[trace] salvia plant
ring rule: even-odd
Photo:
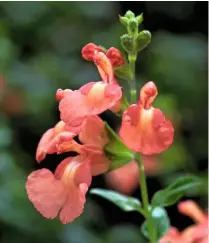
[[[71,223],[83,213],[87,193],[93,177],[121,167],[133,160],[137,161],[142,202],[135,198],[113,191],[102,189],[92,189],[90,193],[95,194],[112,202],[126,212],[132,211],[144,215],[144,222],[141,227],[142,234],[150,243],[187,242],[177,230],[171,227],[165,208],[177,202],[183,195],[186,190],[199,184],[198,178],[192,175],[182,176],[166,188],[156,192],[153,197],[149,200],[142,156],[146,156],[158,154],[169,148],[172,144],[174,136],[174,128],[171,121],[167,119],[161,110],[153,106],[155,99],[158,94],[157,84],[151,81],[144,84],[137,95],[135,76],[135,64],[137,60],[137,55],[151,42],[151,33],[147,30],[139,31],[139,27],[143,21],[143,14],[137,16],[129,10],[124,16],[120,16],[120,21],[128,32],[120,37],[122,46],[126,55],[114,47],[107,48],[91,43],[85,45],[82,49],[81,54],[84,59],[93,63],[100,75],[101,80],[87,83],[77,90],[65,89],[57,89],[56,98],[59,104],[60,120],[54,127],[47,130],[43,135],[37,147],[36,159],[39,164],[45,158],[47,154],[71,152],[77,152],[76,156],[66,158],[59,165],[54,174],[49,169],[40,169],[33,172],[27,177],[26,188],[28,197],[36,209],[46,218],[53,219],[58,217],[63,224]],[[204,224],[207,220],[205,215],[193,202],[179,203],[180,211],[194,218],[198,215],[202,215],[197,219]],[[117,116],[121,117],[121,125],[119,131],[115,131],[98,116],[106,110],[110,110]],[[119,80],[124,80],[129,86],[128,92],[120,85]],[[186,232],[187,239],[192,235]]]

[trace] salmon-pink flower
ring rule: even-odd
[[[179,212],[188,216],[192,218],[196,224],[189,227],[182,232],[182,238],[186,241],[194,243],[199,243],[208,242],[208,235],[209,237],[208,230],[208,214],[205,212],[193,201],[187,200],[189,201],[185,201],[178,204],[178,208]]]
[[[120,130],[120,136],[124,142],[127,146],[135,151],[140,152],[145,155],[158,154],[166,149],[172,144],[173,140],[174,133],[174,129],[171,122],[165,118],[163,112],[159,109],[153,107],[152,104],[154,100],[157,95],[157,88],[154,83],[150,81],[143,86],[140,92],[140,96],[138,104],[134,104],[128,107],[128,109],[123,113],[121,129]]]
[[[75,218],[79,217],[83,210],[85,202],[85,195],[91,183],[91,174],[90,165],[88,160],[83,161],[80,155],[72,158],[68,158],[62,161],[55,171],[55,175],[47,169],[42,169],[32,172],[29,176],[26,184],[26,188],[29,200],[33,203],[34,206],[44,217],[52,219],[56,217],[59,214],[60,221],[65,224],[72,222]]]
[[[95,62],[102,77],[103,81],[91,82],[83,86],[79,90],[71,91],[69,90],[65,92],[61,90],[57,91],[57,99],[60,100],[59,108],[61,115],[61,119],[67,124],[75,127],[80,126],[87,116],[92,116],[97,115],[103,112],[108,109],[112,109],[116,105],[118,110],[121,107],[117,104],[121,99],[122,95],[122,91],[120,87],[115,80],[113,71],[112,66],[108,58],[101,52],[97,52],[94,56]]]
[[[78,133],[80,130],[80,128],[71,128],[68,126],[62,121],[61,121],[56,124],[54,128],[51,128],[46,131],[42,136],[38,145],[36,153],[36,159],[39,163],[41,161],[45,158],[46,154],[60,153],[73,150],[74,151],[78,151],[79,147],[79,143],[78,145],[73,139]],[[71,149],[68,148],[71,146]]]
[[[112,108],[117,102],[121,98],[122,94],[121,88],[117,85],[113,84],[107,84],[103,82],[92,82],[85,85],[78,90],[74,91],[70,94],[66,94],[64,98],[60,101],[59,108],[61,115],[61,119],[66,123],[71,126],[80,126],[86,117],[96,115],[101,113],[108,109]]]
[[[46,218],[55,218],[59,213],[59,217],[62,223],[70,223],[82,213],[85,201],[85,195],[91,182],[91,177],[106,172],[109,168],[109,162],[104,153],[103,148],[107,143],[108,139],[105,130],[104,122],[98,116],[90,116],[92,117],[87,117],[80,128],[79,135],[79,140],[84,144],[79,144],[72,139],[76,133],[68,132],[68,126],[63,122],[58,122],[56,126],[48,130],[41,139],[37,151],[37,160],[40,161],[46,156],[46,153],[61,153],[69,151],[75,151],[79,153],[79,155],[75,157],[70,157],[63,160],[56,170],[54,175],[48,169],[42,169],[31,173],[28,177],[26,188],[29,199],[37,210]]]
[[[187,201],[181,202],[178,205],[178,209],[181,213],[186,215],[190,217],[194,220],[196,224],[188,227],[181,232],[179,232],[177,228],[171,227],[167,234],[162,238],[161,237],[160,243],[165,243],[169,242],[174,243],[207,243],[208,241],[208,217],[207,213],[203,212],[195,202],[188,200]]]

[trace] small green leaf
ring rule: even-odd
[[[137,22],[138,20],[138,25],[140,25],[143,21],[143,13],[141,14],[136,17]]]
[[[124,80],[132,80],[133,77],[132,72],[130,69],[130,66],[126,64],[125,65],[119,66],[114,69],[114,74],[118,77]]]
[[[124,144],[120,138],[112,129],[106,122],[105,125],[105,126],[107,134],[109,141],[107,145],[105,146],[104,150],[106,155],[110,161],[110,171],[114,169],[120,168],[122,166],[134,159],[134,155],[131,149],[127,148]]]
[[[156,240],[156,241],[158,240],[165,235],[168,231],[170,227],[170,222],[169,218],[165,209],[161,207],[157,207],[153,209],[152,210],[149,220],[152,222],[152,230],[155,230]],[[141,229],[141,231],[144,236],[148,239],[149,239],[149,236],[147,228],[147,223],[146,221],[142,224]]]
[[[123,195],[117,192],[111,191],[112,190],[98,189],[96,188],[89,191],[91,192],[89,193],[97,195],[110,201],[115,204],[124,211],[128,212],[133,211],[138,211],[142,210],[140,201],[136,198],[131,197]]]
[[[120,22],[125,26],[127,27],[128,25],[128,20],[130,20],[126,17],[121,16],[119,15]]]
[[[155,193],[152,199],[152,205],[157,206],[169,206],[177,202],[184,194],[187,190],[196,186],[198,186],[200,185],[200,181],[198,177],[191,175],[186,175],[188,176],[183,176],[179,178],[173,183],[166,188]]]
[[[139,52],[141,51],[150,43],[151,39],[151,33],[149,31],[145,30],[144,30],[140,32],[137,37],[135,43],[135,51]]]

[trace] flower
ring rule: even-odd
[[[57,168],[54,175],[47,169],[41,169],[33,172],[29,175],[26,183],[26,187],[28,198],[32,202],[34,206],[44,217],[53,219],[59,214],[60,221],[64,224],[72,222],[76,218],[82,213],[84,207],[85,199],[85,195],[91,183],[91,175],[90,168],[88,160],[84,160],[79,156],[75,156],[77,157],[68,158],[62,161],[60,165]]]
[[[185,242],[198,243],[204,243],[208,242],[208,214],[205,212],[193,201],[187,200],[189,201],[185,201],[178,204],[178,208],[179,212],[183,213],[183,214],[188,216],[191,217],[196,224],[191,226],[186,229],[181,233],[183,238]]]
[[[124,194],[131,195],[137,187],[139,183],[139,175],[137,163],[136,161],[131,161],[123,166],[110,172],[105,175],[105,179],[108,186],[109,187],[114,189]],[[158,164],[156,160],[156,157],[152,156],[142,156],[142,160],[144,165],[145,171],[146,174],[150,175],[157,172],[158,168]]]
[[[67,146],[69,152],[69,147],[71,144],[72,148],[74,144],[74,148],[78,153],[79,146],[73,139],[77,134],[80,129],[79,127],[76,131],[76,128],[71,128],[64,123],[63,121],[59,121],[55,126],[54,128],[51,128],[46,131],[42,136],[38,145],[36,153],[36,159],[39,163],[40,162],[45,158],[46,154],[60,153],[65,151]]]
[[[122,123],[120,131],[120,136],[126,145],[130,148],[137,152],[141,152],[142,154],[147,155],[158,154],[166,149],[172,144],[173,140],[174,133],[174,129],[171,122],[165,118],[163,112],[159,109],[153,107],[152,104],[154,100],[157,95],[157,88],[154,83],[151,81],[144,85],[141,89],[138,104],[134,104],[128,107],[126,111],[123,114],[122,119]]]
[[[66,92],[60,90],[57,94],[57,99],[60,100],[59,107],[61,119],[63,121],[67,124],[74,127],[80,126],[85,119],[89,116],[97,115],[105,111],[105,110],[113,108],[116,104],[118,108],[118,103],[122,96],[122,92],[121,88],[115,81],[112,66],[108,58],[101,52],[97,52],[94,56],[96,64],[100,73],[102,77],[103,81],[91,82],[83,86],[78,90],[73,91],[69,90]]]
[[[63,160],[57,168],[54,175],[52,172],[47,169],[42,169],[32,172],[28,177],[26,184],[26,189],[28,197],[34,206],[44,217],[53,219],[59,214],[60,221],[65,224],[71,222],[81,214],[83,210],[85,202],[85,195],[90,185],[92,176],[98,175],[106,172],[109,168],[109,162],[104,153],[103,148],[108,141],[105,131],[104,123],[98,116],[86,117],[86,119],[76,132],[75,127],[72,132],[71,128],[62,121],[58,122],[55,127],[48,130],[44,133],[38,145],[36,156],[37,161],[40,162],[45,158],[46,154],[59,153],[74,151],[80,155],[73,157],[69,157]],[[80,141],[84,144],[78,144],[73,138],[78,134]]]
[[[178,204],[178,211],[190,217],[194,220],[196,224],[188,227],[181,232],[177,231],[179,230],[174,227],[171,227],[167,234],[160,239],[160,243],[165,243],[169,242],[174,243],[183,243],[181,242],[188,243],[207,243],[208,241],[208,215],[200,209],[198,205],[194,202],[189,200],[185,201]]]

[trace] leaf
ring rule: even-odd
[[[149,219],[152,223],[152,230],[154,230],[156,231],[156,235],[155,233],[157,239],[155,240],[158,240],[167,233],[170,227],[170,222],[169,218],[165,209],[161,207],[154,207],[156,208],[152,209],[151,214]],[[147,227],[147,223],[146,221],[142,224],[141,229],[141,231],[144,236],[148,239],[150,238],[148,232]]]
[[[112,129],[107,123],[105,123],[105,127],[107,132],[107,134],[109,141],[107,145],[106,145],[104,149],[106,155],[111,162],[110,165],[110,171],[121,167],[127,163],[134,159],[134,155],[132,151],[124,145],[124,144],[120,138]]]
[[[141,209],[141,205],[140,201],[136,198],[123,195],[117,192],[111,191],[112,190],[98,189],[97,188],[90,190],[90,193],[93,194],[100,196],[110,201],[115,204],[124,211],[128,212],[133,211],[140,211]]]
[[[128,64],[126,64],[115,68],[114,70],[114,74],[119,78],[123,79],[124,80],[132,80],[133,77],[132,72]]]
[[[177,202],[184,194],[187,190],[196,186],[199,186],[200,184],[200,180],[198,177],[191,175],[186,175],[188,176],[183,176],[179,178],[173,183],[166,188],[155,193],[152,199],[152,205],[157,206],[169,206]]]

